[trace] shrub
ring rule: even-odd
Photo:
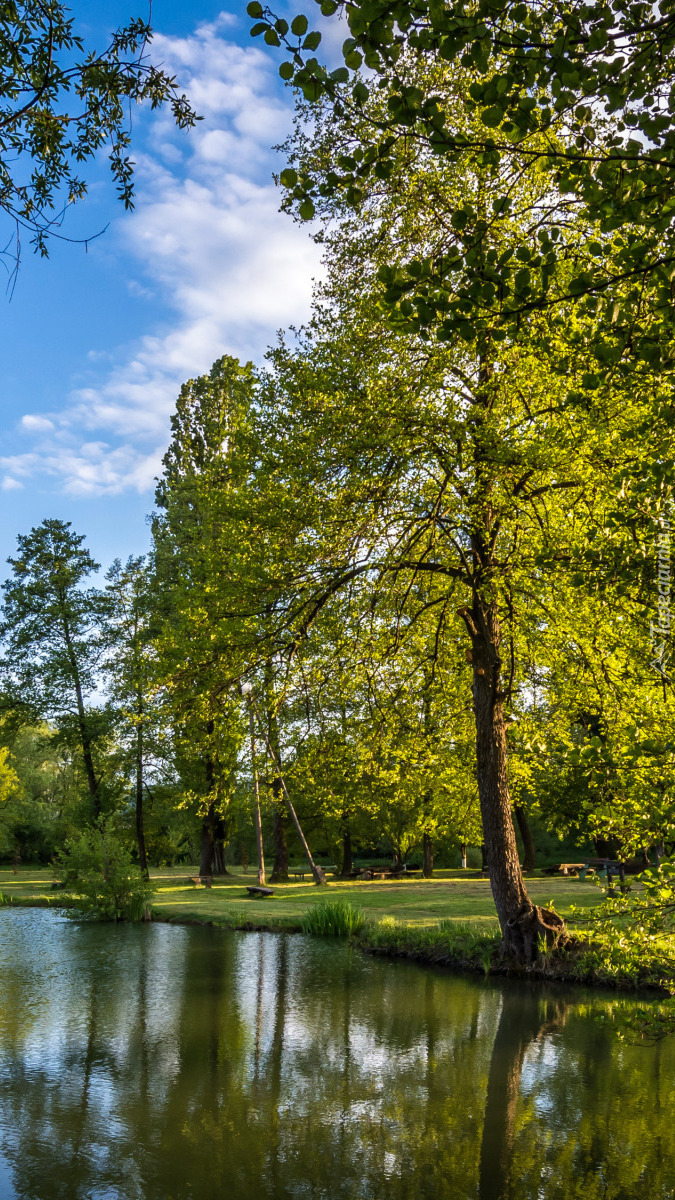
[[[302,924],[302,932],[316,936],[347,938],[360,932],[366,924],[366,917],[362,910],[357,908],[347,901],[326,901],[315,904],[305,915]]]
[[[149,919],[152,885],[141,876],[139,869],[134,863],[129,849],[109,826],[101,825],[87,830],[70,839],[57,860],[56,871],[64,886],[75,895],[74,903],[68,914],[76,918],[103,921],[140,920]]]

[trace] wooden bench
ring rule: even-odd
[[[254,885],[252,885],[247,887],[247,891],[251,897],[258,897],[262,898],[275,895],[274,889],[266,887]]]
[[[190,877],[188,881],[192,883],[196,886],[202,885],[207,888],[212,888],[212,876],[201,876],[197,875],[199,876]]]

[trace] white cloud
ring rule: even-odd
[[[21,418],[21,425],[24,431],[31,433],[45,433],[54,429],[54,423],[49,419],[41,415],[27,414]]]
[[[99,374],[89,386],[73,391],[63,411],[22,417],[21,432],[33,440],[30,451],[1,460],[10,477],[44,472],[72,494],[113,494],[126,489],[150,490],[168,437],[168,421],[181,382],[205,371],[223,352],[259,361],[278,328],[303,321],[309,313],[312,277],[320,272],[319,252],[306,231],[278,212],[280,196],[270,177],[279,166],[269,148],[291,128],[290,100],[283,104],[276,77],[277,63],[254,45],[244,49],[221,36],[227,20],[200,27],[190,38],[155,38],[154,52],[180,79],[204,120],[187,136],[176,133],[166,112],[155,116],[147,142],[153,152],[136,153],[138,185],[137,210],[117,223],[116,236],[138,267],[128,283],[135,295],[159,295],[175,314],[162,328],[148,329],[132,347],[117,349],[112,367],[106,355],[88,355],[88,369]]]
[[[3,491],[9,491],[18,489],[22,489],[24,485],[18,480],[10,476],[4,476],[0,485]]]

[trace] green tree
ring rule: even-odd
[[[108,144],[112,175],[118,195],[127,209],[133,206],[133,164],[128,155],[131,137],[130,104],[146,101],[154,108],[168,102],[178,128],[188,129],[197,119],[186,96],[179,91],[175,78],[149,59],[148,49],[153,33],[148,21],[137,18],[116,30],[103,53],[87,47],[75,31],[75,19],[60,0],[21,0],[6,7],[0,32],[0,208],[17,225],[16,257],[22,229],[28,231],[37,250],[46,255],[50,237],[63,237],[60,231],[66,208],[86,194],[86,181],[80,174],[83,165]]]
[[[16,779],[3,796],[0,805],[0,854],[12,858],[18,853],[22,861],[49,862],[65,840],[88,815],[88,801],[83,802],[84,773],[81,759],[63,739],[55,728],[47,724],[31,725],[23,721],[16,729],[7,717],[1,727],[1,739],[6,743],[2,751],[10,756],[6,761]]]
[[[101,768],[96,764],[97,742],[101,741],[107,723],[104,714],[93,705],[99,681],[100,648],[99,623],[105,606],[101,591],[81,586],[98,566],[84,546],[84,537],[73,532],[69,523],[49,518],[26,535],[18,536],[18,556],[8,560],[13,572],[3,586],[2,632],[6,651],[3,665],[8,686],[24,705],[28,705],[39,718],[56,722],[64,736],[73,735],[79,748],[94,818],[101,816]]]
[[[474,5],[403,0],[393,7],[380,0],[326,0],[321,11],[336,20],[346,16],[350,34],[343,44],[344,65],[331,72],[314,56],[322,37],[301,15],[289,23],[256,0],[247,8],[255,23],[250,32],[289,52],[279,71],[308,101],[328,104],[338,122],[368,109],[369,100],[385,87],[388,105],[327,169],[290,168],[280,177],[306,219],[327,194],[358,208],[367,189],[395,176],[401,141],[410,140],[438,163],[488,166],[505,181],[489,212],[482,212],[469,197],[455,197],[448,213],[448,238],[443,255],[431,256],[419,245],[396,271],[382,265],[385,302],[418,326],[443,336],[501,328],[511,335],[527,313],[575,303],[597,323],[597,354],[603,364],[614,351],[605,334],[610,328],[634,360],[655,361],[673,356],[660,343],[663,329],[670,330],[675,254],[671,177],[675,163],[675,102],[672,91],[673,20],[668,8],[619,0],[584,6],[557,0],[536,7],[516,0],[480,0]],[[486,241],[507,239],[517,208],[509,181],[543,173],[549,178],[551,202],[540,207],[538,228],[524,267],[505,254],[485,263]],[[433,80],[433,70],[456,62],[469,74],[461,108],[479,117],[470,134]],[[594,227],[588,247],[570,252],[566,234],[574,214]],[[410,61],[432,69],[410,78]],[[574,270],[561,274],[556,267],[572,257]]]
[[[464,101],[480,73],[468,63],[454,69],[409,53],[357,105],[319,110],[311,135],[301,130],[291,149],[293,176],[321,181],[314,195],[328,257],[328,280],[307,337],[298,348],[275,353],[277,427],[309,511],[296,543],[307,547],[307,570],[296,576],[296,603],[287,610],[298,640],[337,589],[364,578],[377,604],[392,578],[408,581],[402,615],[408,623],[416,616],[414,585],[420,577],[436,576],[439,612],[458,614],[466,627],[476,725],[478,781],[495,898],[507,948],[520,957],[536,952],[537,936],[556,937],[560,919],[531,907],[521,876],[511,815],[506,730],[525,686],[521,646],[543,616],[557,576],[556,604],[577,589],[619,599],[633,568],[628,541],[645,536],[647,509],[626,501],[632,488],[654,486],[653,505],[663,498],[658,460],[673,434],[665,411],[669,385],[617,334],[603,375],[594,370],[595,313],[571,300],[553,317],[534,312],[526,325],[502,320],[499,270],[505,262],[524,287],[531,274],[532,245],[559,220],[561,199],[546,165],[546,138],[536,142],[542,169],[537,173],[482,154],[487,121]],[[390,169],[361,171],[358,198],[339,191],[336,168],[359,172],[369,155],[370,137],[395,109],[399,77],[451,117],[472,153],[430,157],[424,140],[400,135],[386,148]],[[477,321],[469,291],[456,306],[434,271],[468,222],[481,233],[470,241],[471,288],[482,288],[487,310]],[[565,254],[548,262],[561,299],[572,294],[579,261],[593,252],[593,219],[571,208],[565,223]],[[508,223],[497,220],[506,188],[511,212]],[[629,282],[615,284],[630,308]],[[473,210],[462,223],[453,218],[467,204]],[[655,291],[645,297],[654,314]],[[398,290],[399,274],[411,283]]]
[[[177,767],[190,796],[200,809],[202,820],[201,874],[224,870],[223,851],[231,826],[229,810],[234,791],[239,747],[246,735],[245,715],[235,687],[243,667],[228,632],[233,627],[246,629],[246,621],[230,609],[226,582],[216,587],[217,579],[235,574],[239,557],[246,557],[248,546],[243,523],[236,528],[227,513],[230,503],[242,517],[239,485],[246,482],[249,413],[254,382],[252,368],[226,356],[215,363],[209,375],[190,381],[182,388],[172,420],[172,437],[156,493],[160,511],[154,520],[155,560],[159,593],[158,672],[174,734]]]
[[[149,877],[144,828],[144,792],[147,788],[146,773],[148,757],[158,750],[160,708],[153,690],[154,655],[152,648],[154,601],[154,575],[145,558],[130,557],[124,566],[117,559],[106,574],[106,613],[101,632],[105,655],[102,665],[107,677],[109,694],[114,706],[116,738],[127,749],[126,757],[134,780],[135,802],[135,829],[140,868],[143,875]]]

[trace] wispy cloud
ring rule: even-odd
[[[150,490],[168,438],[168,420],[181,382],[205,371],[223,352],[259,360],[279,327],[303,321],[309,312],[312,277],[320,273],[319,252],[306,231],[278,212],[280,196],[270,177],[279,166],[269,148],[290,129],[290,106],[279,93],[275,62],[254,45],[243,48],[228,39],[228,17],[202,26],[189,38],[156,38],[153,52],[180,78],[204,119],[188,137],[177,134],[167,113],[153,117],[144,152],[137,155],[138,197],[135,213],[119,221],[115,233],[134,294],[153,293],[173,315],[160,326],[147,329],[131,346],[114,348],[114,365],[98,354],[88,355],[89,386],[72,391],[61,411],[25,415],[20,423],[26,451],[0,460],[10,488],[41,472],[72,495],[113,494],[129,489]]]

